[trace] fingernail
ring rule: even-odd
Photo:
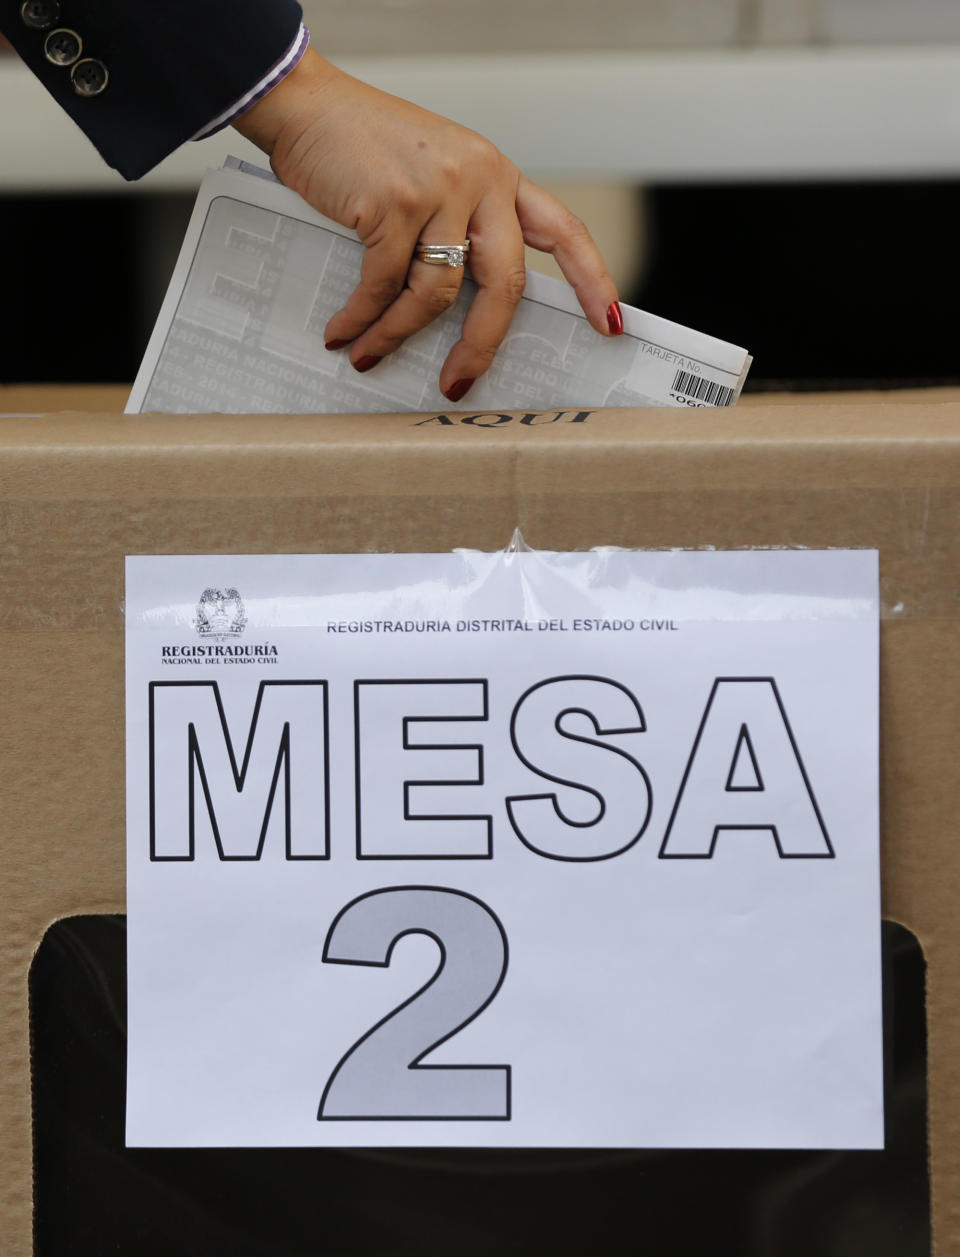
[[[466,378],[457,381],[446,390],[445,395],[447,399],[453,402],[458,402],[465,396],[475,381],[475,378]]]
[[[355,370],[361,373],[365,373],[373,368],[382,360],[382,356],[374,356],[368,355],[362,357],[353,364]]]
[[[325,343],[325,350],[332,351],[342,349],[351,342],[347,339],[334,339]]]
[[[618,336],[623,334],[623,322],[622,313],[618,302],[614,302],[608,308],[606,312],[607,322],[610,334],[614,336]]]

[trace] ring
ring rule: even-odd
[[[462,267],[465,263],[466,256],[470,249],[470,243],[469,239],[460,244],[454,245],[441,245],[418,242],[414,250],[414,257],[418,260],[433,265],[443,265],[453,267]]]

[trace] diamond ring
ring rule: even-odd
[[[418,242],[414,250],[414,257],[418,260],[433,265],[443,265],[453,267],[463,267],[470,248],[470,240],[465,240],[462,244],[450,245],[441,245]]]

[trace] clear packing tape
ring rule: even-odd
[[[505,549],[489,552],[462,548],[446,555],[431,555],[430,576],[399,577],[394,555],[325,556],[329,571],[349,572],[328,589],[311,574],[309,556],[287,556],[289,588],[281,586],[251,601],[232,588],[196,590],[177,572],[165,599],[163,585],[157,586],[157,602],[136,608],[134,626],[169,636],[172,631],[212,633],[211,616],[217,616],[220,627],[239,637],[249,617],[264,632],[292,628],[322,630],[336,620],[353,635],[379,631],[379,608],[385,595],[404,611],[396,631],[436,632],[436,625],[449,625],[459,633],[528,631],[530,626],[547,624],[561,606],[577,605],[581,622],[593,627],[608,623],[642,631],[668,616],[685,622],[860,618],[871,614],[873,591],[850,589],[845,572],[833,567],[828,575],[813,563],[758,564],[752,556],[776,553],[813,556],[808,548],[753,547],[721,552],[710,576],[724,582],[723,592],[713,588],[707,601],[702,582],[683,583],[688,579],[676,559],[682,554],[720,554],[716,549],[639,551],[625,547],[602,546],[579,552],[550,552],[533,549],[517,528]],[[178,566],[197,580],[202,571],[231,571],[230,557],[186,558],[177,559]],[[489,603],[511,606],[508,620],[489,619]],[[639,553],[647,559],[640,577],[634,560]],[[349,620],[343,620],[344,606],[349,605]],[[344,588],[352,591],[345,605]]]
[[[640,527],[596,528],[598,543],[627,532],[637,535],[637,545],[621,548],[647,550],[744,551],[876,548],[880,555],[881,619],[887,622],[914,619],[953,621],[960,618],[960,488],[807,491],[777,505],[776,518],[766,519],[770,494],[764,493],[753,510],[749,492],[740,493],[737,527],[732,529],[719,518],[720,500],[711,503],[709,494],[698,495],[698,533],[717,537],[714,543],[685,544],[683,534],[692,532],[689,522],[679,521],[675,495],[643,493]],[[182,528],[171,537],[169,502],[110,503],[67,501],[42,503],[0,502],[0,535],[7,538],[2,559],[5,576],[0,611],[0,631],[84,632],[123,629],[122,554],[184,552]],[[288,528],[290,517],[334,516],[340,503],[329,497],[323,502],[278,501],[269,527],[259,537],[246,528],[231,526],[238,513],[217,500],[181,502],[178,510],[197,525],[190,535],[199,539],[201,553],[268,552],[308,552],[319,549],[309,538],[328,533],[327,527]],[[410,509],[410,501],[390,498],[371,501],[365,514],[366,552],[392,552],[401,548],[391,521]],[[506,553],[533,555],[518,530]],[[543,528],[534,519],[527,535],[556,534],[553,518]],[[842,546],[836,544],[837,528],[832,526],[838,506],[845,518]],[[620,546],[585,546],[581,543],[572,550],[599,549],[613,556]],[[617,502],[608,498],[604,513],[616,518]],[[556,508],[541,498],[536,504],[552,517]],[[336,537],[324,536],[326,552],[335,552]],[[745,542],[744,535],[771,538],[766,544]],[[562,520],[559,531],[569,536],[572,529]],[[581,523],[573,540],[582,540],[585,530]],[[454,509],[445,502],[439,515]],[[636,499],[629,514],[637,515]]]

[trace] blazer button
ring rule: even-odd
[[[76,94],[82,97],[94,97],[103,92],[107,85],[109,77],[106,66],[98,59],[86,58],[77,62],[73,67],[70,74],[71,81]]]
[[[61,28],[51,32],[44,41],[44,53],[47,60],[55,65],[63,67],[73,65],[80,57],[82,50],[82,41],[79,35],[75,32],[66,28]]]
[[[23,0],[20,9],[21,18],[24,24],[32,29],[43,30],[49,29],[54,26],[59,19],[60,13],[60,6],[57,0]]]

